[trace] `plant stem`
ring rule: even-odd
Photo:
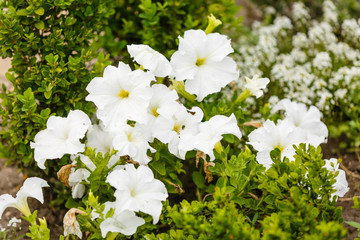
[[[119,233],[115,232],[111,232],[109,236],[108,234],[108,238],[107,236],[106,240],[114,240],[117,236]]]

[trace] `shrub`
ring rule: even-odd
[[[9,159],[7,163],[17,163],[22,169],[25,165],[30,171],[33,164],[33,155],[28,142],[33,141],[35,133],[44,128],[48,117],[55,114],[59,116],[66,116],[71,109],[80,109],[88,113],[95,111],[92,104],[84,101],[87,93],[84,89],[93,77],[101,75],[104,67],[110,63],[109,56],[113,58],[123,58],[128,55],[125,46],[129,43],[142,42],[147,43],[160,50],[171,49],[176,43],[175,39],[183,29],[201,27],[206,24],[206,17],[210,11],[221,16],[225,26],[232,29],[240,27],[239,23],[240,19],[233,18],[240,8],[231,0],[195,1],[178,1],[171,0],[153,3],[149,0],[135,1],[105,1],[67,0],[47,1],[43,0],[34,2],[18,1],[1,1],[0,22],[1,26],[0,35],[1,57],[12,57],[12,67],[6,75],[8,79],[13,85],[14,89],[8,89],[4,86],[1,94],[2,104],[0,112],[2,130],[1,135],[0,156]],[[111,55],[100,53],[99,48],[105,48]],[[54,166],[58,171],[59,167]]]

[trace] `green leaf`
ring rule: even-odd
[[[38,22],[35,24],[35,26],[36,28],[40,30],[44,29],[44,22],[42,21]]]
[[[158,172],[159,174],[164,175],[166,174],[165,163],[166,162],[164,162],[160,160],[160,161],[149,162],[152,164],[150,164],[154,169],[154,170]]]
[[[35,10],[35,12],[36,14],[41,16],[44,15],[44,8],[40,7],[39,9]]]
[[[19,16],[27,16],[28,15],[28,11],[25,9],[21,9],[17,10],[16,14]]]
[[[354,228],[360,229],[360,223],[352,221],[347,221],[345,222],[351,226],[356,227]]]
[[[198,171],[194,171],[192,174],[192,178],[194,182],[199,189],[203,189],[205,186],[205,179],[203,175]]]

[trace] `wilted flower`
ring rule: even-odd
[[[89,117],[83,112],[79,110],[70,111],[67,118],[52,116],[48,119],[47,124],[47,128],[37,133],[35,136],[34,142],[29,143],[34,150],[34,157],[40,169],[45,169],[45,161],[48,159],[52,159],[61,158],[65,154],[74,154],[81,152],[85,150],[85,145],[79,141],[84,137],[87,130],[91,124]]]
[[[82,233],[80,229],[80,226],[76,218],[75,214],[77,213],[82,214],[87,214],[83,211],[75,208],[71,208],[65,215],[63,220],[64,232],[64,237],[69,236],[67,235],[73,234],[77,236],[81,239],[82,237]]]
[[[250,91],[251,95],[255,96],[257,98],[261,97],[263,95],[263,91],[262,90],[266,88],[267,84],[271,81],[267,78],[259,78],[258,74],[257,76],[256,74],[252,79],[245,77],[246,85],[245,83],[245,88]]]
[[[36,177],[32,177],[26,179],[23,185],[18,192],[15,198],[8,194],[4,194],[0,196],[0,218],[6,208],[11,207],[16,208],[20,211],[27,217],[31,215],[31,213],[27,202],[27,198],[30,197],[34,198],[43,203],[44,199],[43,196],[42,187],[49,187],[46,181],[40,178]]]
[[[127,45],[127,49],[130,55],[137,63],[141,65],[146,69],[148,70],[156,76],[160,77],[164,77],[168,76],[173,73],[172,72],[172,67],[169,61],[164,56],[147,45],[139,44],[130,44],[132,45]]]
[[[184,38],[179,37],[179,49],[171,56],[171,63],[175,73],[175,77],[177,81],[186,80],[185,85],[185,90],[192,94],[196,94],[199,101],[208,95],[212,93],[218,92],[230,82],[237,79],[239,75],[237,70],[235,61],[227,55],[233,52],[230,41],[226,36],[215,33],[205,34],[205,32],[201,30],[189,30],[184,33]]]
[[[132,120],[141,123],[147,123],[147,108],[152,95],[152,92],[150,88],[150,82],[154,80],[154,76],[149,72],[145,72],[139,69],[138,70],[132,71],[129,65],[120,62],[118,67],[108,66],[104,69],[103,77],[97,77],[92,80],[86,88],[89,93],[85,100],[94,102],[98,109],[97,112],[97,117],[102,121],[106,128],[115,129],[121,125],[126,124],[127,120]]]
[[[154,178],[152,170],[144,165],[140,166],[136,169],[133,164],[128,164],[122,169],[117,169],[109,174],[106,181],[116,188],[115,194],[116,200],[116,208],[120,213],[122,210],[139,211],[146,213],[152,216],[154,225],[158,222],[162,207],[161,201],[167,200],[168,194],[165,185],[160,181]]]

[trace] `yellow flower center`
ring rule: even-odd
[[[178,132],[176,133],[180,134],[180,131],[186,127],[184,126],[179,124],[175,124],[173,128],[173,131]]]
[[[196,64],[195,62],[196,66],[198,66],[199,67],[204,64],[205,60],[204,58],[199,58],[196,60]]]
[[[284,148],[282,146],[281,147],[279,143],[274,149],[276,148],[280,150],[280,152],[282,152]]]
[[[152,108],[151,111],[152,115],[156,117],[160,116],[159,115],[159,113],[157,113],[157,108]]]
[[[123,98],[128,98],[129,94],[129,92],[124,90],[123,88],[118,95],[120,98],[125,99]]]

